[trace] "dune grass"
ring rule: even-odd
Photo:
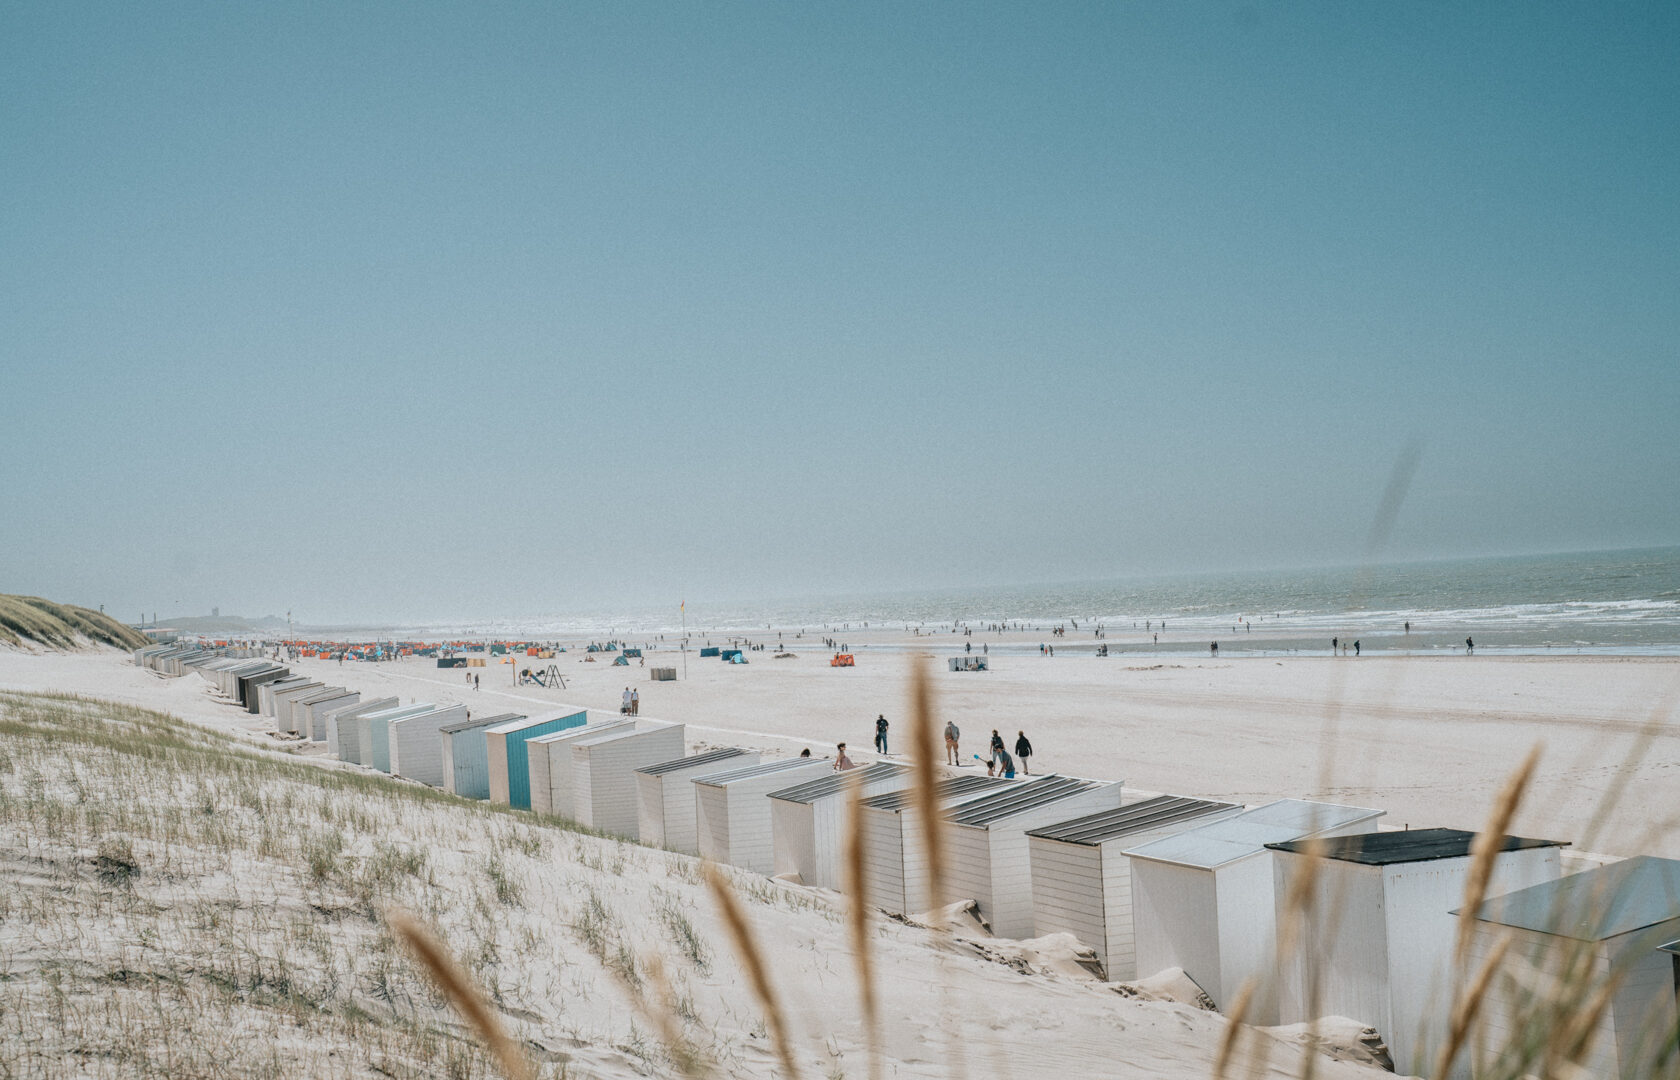
[[[72,605],[59,604],[37,597],[0,594],[0,641],[12,645],[34,645],[55,649],[73,649],[92,643],[132,650],[148,644],[149,640],[145,635],[100,612]]]

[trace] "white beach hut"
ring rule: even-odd
[[[911,789],[906,788],[868,798],[863,803],[864,836],[863,844],[867,868],[866,900],[869,904],[889,912],[904,914],[920,913],[931,908],[926,857],[920,821]],[[979,775],[959,775],[941,780],[937,794],[940,806],[947,809],[1021,782]]]
[[[759,753],[738,748],[717,748],[692,755],[668,760],[639,768],[635,775],[638,797],[638,838],[644,843],[692,855],[698,854],[695,815],[696,801],[692,781],[698,776],[759,763]]]
[[[343,686],[324,686],[312,693],[296,695],[290,698],[287,705],[289,712],[286,722],[288,728],[304,738],[313,740],[313,732],[308,705],[317,700],[329,700],[347,695],[348,691]]]
[[[1023,939],[1033,936],[1033,896],[1026,831],[1069,817],[1119,808],[1122,803],[1122,784],[1051,775],[1032,779],[948,809],[946,896],[939,902],[952,903],[968,899],[977,900],[980,914],[996,937]]]
[[[769,794],[773,837],[773,871],[777,876],[795,875],[802,884],[837,890],[841,889],[840,866],[847,816],[847,801],[854,789],[864,798],[904,789],[913,782],[912,772],[906,765],[879,760],[863,768],[822,776]]]
[[[432,711],[436,708],[435,703],[425,702],[374,712],[359,714],[350,721],[355,727],[357,743],[361,751],[360,764],[387,773],[391,771],[389,744],[389,723],[408,717]]]
[[[392,774],[415,780],[433,787],[443,787],[443,767],[440,732],[443,727],[463,722],[469,718],[465,705],[451,705],[392,721],[388,730],[391,770]]]
[[[589,738],[613,731],[634,729],[634,721],[627,717],[604,720],[530,739],[527,744],[527,766],[529,774],[530,807],[534,812],[562,817],[571,820],[575,819],[572,794],[576,778],[569,757],[570,744],[575,740]]]
[[[1249,1022],[1265,1025],[1277,1024],[1278,1007],[1274,973],[1276,931],[1272,855],[1266,844],[1307,838],[1372,832],[1383,811],[1302,800],[1280,800],[1220,821],[1125,850],[1130,862],[1138,974],[1147,977],[1170,967],[1181,967],[1220,1009],[1228,1006],[1246,981],[1256,978],[1258,987],[1248,1009]]]
[[[1452,963],[1460,921],[1450,912],[1463,898],[1474,834],[1449,828],[1370,833],[1272,844],[1277,919],[1299,918],[1301,947],[1282,960],[1279,991],[1280,1023],[1301,1023],[1327,1015],[1355,1018],[1375,1028],[1383,1037],[1399,1074],[1420,1076],[1433,1070],[1448,1028],[1454,990]],[[1508,836],[1494,859],[1488,891],[1496,895],[1552,881],[1560,877],[1560,843]],[[1289,900],[1307,882],[1311,886],[1297,912],[1289,911]],[[1461,1058],[1455,1076],[1469,1077],[1468,1058]],[[1309,995],[1309,977],[1317,982],[1316,1002]]]
[[[774,760],[694,778],[693,784],[696,807],[697,846],[700,856],[768,875],[773,871],[773,844],[769,792],[832,772],[830,759],[797,757]]]
[[[261,684],[257,687],[258,693],[258,707],[257,712],[261,715],[271,717],[275,716],[274,695],[279,691],[290,687],[299,686],[312,681],[305,676],[294,674],[288,674],[278,679]]]
[[[1673,1080],[1680,1075],[1680,1059],[1674,1054],[1679,1028],[1680,966],[1672,950],[1680,950],[1680,916],[1680,861],[1640,856],[1496,897],[1479,906],[1470,964],[1479,969],[1503,938],[1512,941],[1484,1002],[1476,1040],[1479,1060],[1496,1060],[1509,1075],[1538,1071],[1538,1063],[1513,1055],[1508,1048],[1521,1043],[1517,1033],[1536,1024],[1573,1020],[1581,1006],[1607,992],[1608,1002],[1587,1043],[1582,1075],[1627,1080]]]
[[[1065,931],[1093,949],[1108,981],[1128,981],[1137,978],[1129,860],[1123,851],[1243,812],[1240,804],[1162,795],[1028,831],[1035,936]]]
[[[283,665],[270,663],[266,668],[240,678],[239,697],[240,703],[248,713],[255,714],[260,713],[260,687],[291,677],[289,669]]]
[[[356,716],[399,707],[399,699],[394,696],[363,701],[328,712],[325,719],[327,734],[326,741],[328,750],[341,760],[360,763],[361,754],[356,725],[350,722]]]
[[[291,703],[295,697],[306,697],[325,688],[325,684],[317,681],[305,681],[304,683],[289,685],[276,689],[272,694],[274,726],[277,732],[296,734],[298,730],[292,718]]]
[[[509,722],[485,729],[489,782],[489,798],[490,802],[526,809],[531,809],[527,744],[529,739],[584,725],[587,721],[587,712],[581,711]]]
[[[331,711],[360,702],[361,693],[343,688],[333,688],[294,704],[294,709],[300,712],[300,731],[307,730],[312,741],[326,742],[326,716]]]
[[[639,801],[636,778],[636,769],[664,761],[684,752],[685,725],[639,720],[633,730],[623,730],[570,743],[573,776],[573,816],[580,824],[628,839],[639,839]]]
[[[491,727],[526,719],[523,714],[505,713],[481,718],[475,718],[440,728],[439,737],[445,791],[464,797],[485,800],[489,798],[489,772],[485,731]]]

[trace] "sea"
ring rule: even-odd
[[[1362,653],[1462,654],[1471,640],[1477,653],[1537,654],[1680,655],[1680,546],[1648,549],[1495,557],[1328,568],[1170,575],[1099,581],[991,586],[729,603],[690,602],[645,609],[579,612],[554,617],[477,621],[402,628],[417,635],[457,634],[535,640],[591,634],[640,640],[687,631],[713,638],[810,643],[872,628],[980,640],[1000,626],[1043,634],[1043,641],[998,641],[1003,652],[1053,645],[1058,652],[1091,652],[1105,645],[1110,655],[1210,654],[1216,640],[1222,655],[1320,653],[1356,640]]]

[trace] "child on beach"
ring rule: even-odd
[[[846,753],[846,743],[841,743],[837,745],[837,756],[832,767],[833,771],[839,772],[853,769],[855,765]]]

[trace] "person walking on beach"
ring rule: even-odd
[[[958,743],[960,731],[953,721],[948,721],[944,730],[945,747],[947,752],[947,764],[954,765],[959,763],[958,748]]]
[[[1004,743],[997,729],[993,729],[991,736],[989,750],[991,757],[994,761],[999,759],[999,757],[1004,751]]]
[[[874,742],[877,751],[882,755],[888,755],[888,732],[889,724],[881,713],[877,718]]]
[[[473,674],[473,684],[476,692],[480,687],[480,676],[477,674]]]
[[[1332,642],[1332,652],[1333,656],[1337,654],[1339,647],[1339,638],[1333,637]]]
[[[1467,654],[1473,654],[1474,646],[1472,637],[1467,637],[1466,640]]]
[[[629,714],[631,706],[631,690],[627,685],[623,692],[621,700],[621,714]]]
[[[1217,641],[1210,642],[1210,655],[1215,658],[1217,658],[1218,652],[1218,645]]]
[[[1353,645],[1355,656],[1358,657],[1361,651],[1361,643],[1357,638]]]
[[[855,768],[855,764],[846,753],[846,743],[839,743],[837,747],[837,756],[832,767],[833,771],[840,772],[847,771]]]
[[[632,689],[631,693],[630,710],[631,715],[639,715],[639,690]]]
[[[1030,743],[1023,731],[1018,731],[1018,737],[1015,747],[1015,756],[1020,759],[1021,771],[1023,775],[1031,775],[1028,766],[1028,761],[1033,751]]]

